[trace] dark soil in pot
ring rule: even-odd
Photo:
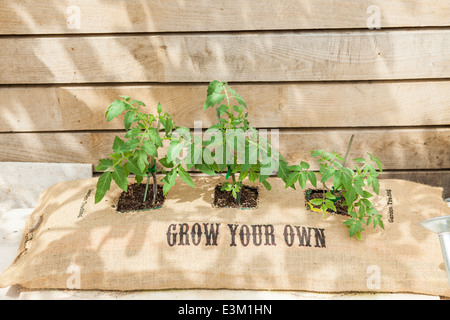
[[[331,211],[333,210],[328,210],[328,212],[343,215],[349,216],[348,211],[348,206],[343,205],[344,199],[342,195],[342,191],[339,191],[334,194],[334,196],[339,199],[334,203],[337,210],[337,212]],[[306,202],[308,202],[313,199],[319,198],[323,198],[323,190],[319,189],[307,189],[305,192],[305,198]],[[314,208],[320,209],[320,206],[313,205]],[[310,210],[309,206],[307,204],[307,209]]]
[[[144,203],[143,201],[146,185],[144,184],[139,184],[135,183],[128,186],[127,192],[122,192],[119,198],[117,206],[117,212],[124,212],[146,210],[156,209],[161,207],[163,205],[165,198],[163,195],[163,186],[158,184],[157,189],[157,195],[156,202],[152,204],[153,196],[153,186],[149,184],[146,201]]]
[[[237,201],[233,196],[231,192],[227,191],[221,191],[222,184],[220,184],[215,187],[214,193],[214,197],[213,206],[220,208],[238,208],[245,209],[256,208],[258,204],[258,198],[259,200],[258,191],[258,187],[252,187],[244,185],[241,189],[240,196],[240,201],[241,205],[238,205]]]

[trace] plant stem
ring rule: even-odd
[[[346,153],[343,160],[342,166],[344,167],[347,159],[348,154],[350,150],[351,145],[354,137],[354,134],[352,134],[347,147]]]
[[[238,206],[239,205],[241,205],[240,198],[240,192],[241,191],[237,192],[237,198],[236,198]],[[235,173],[233,173],[231,174],[233,183],[236,184]]]
[[[147,197],[148,188],[150,179],[150,173],[148,173],[147,178],[146,186],[144,195],[143,202],[145,202]]]
[[[150,173],[152,174],[153,180],[153,204],[156,204],[157,194],[157,186],[156,173],[154,172]]]

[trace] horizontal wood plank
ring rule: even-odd
[[[302,131],[294,130],[279,130],[279,152],[291,163],[298,163],[302,160],[311,162],[317,168],[310,154],[311,150],[320,149],[344,153],[351,134],[356,134],[348,159],[363,157],[368,152],[378,156],[384,164],[385,169],[450,169],[450,129],[422,129],[364,130],[360,131],[342,130],[306,130]],[[99,159],[107,157],[110,152],[115,135],[123,136],[123,132],[75,132],[71,133],[0,133],[0,161],[64,162],[89,163],[96,165]]]
[[[391,31],[320,32],[284,32],[257,34],[195,34],[185,35],[129,36],[17,38],[13,37],[0,38],[0,84],[79,83],[106,82],[207,82],[214,80],[246,82],[368,80],[450,78],[450,30]]]
[[[337,2],[326,0],[286,0],[280,1],[266,0],[212,1],[196,0],[182,1],[126,0],[107,1],[93,0],[20,0],[3,0],[0,5],[0,20],[2,24],[0,34],[53,34],[96,33],[147,32],[225,31],[248,30],[272,30],[346,28],[367,28],[371,16],[379,11],[381,28],[435,26],[450,26],[450,3],[446,0],[341,0]]]
[[[380,179],[399,179],[411,181],[437,187],[443,188],[443,199],[450,198],[450,170],[426,171],[419,170],[417,171],[398,171],[384,172],[380,175]]]
[[[349,127],[414,126],[450,125],[450,81],[408,81],[404,82],[344,83],[250,84],[230,84],[245,99],[249,109],[249,117],[251,126],[269,128],[321,127]],[[5,107],[0,109],[0,132],[39,131],[57,131],[123,129],[123,122],[119,120],[106,122],[104,116],[107,106],[121,95],[128,95],[145,102],[149,108],[142,109],[153,113],[159,101],[165,110],[171,114],[178,125],[193,128],[195,121],[201,121],[202,127],[206,128],[217,122],[214,110],[203,111],[202,106],[206,97],[207,84],[195,85],[152,85],[132,86],[24,87],[0,88],[0,100]]]

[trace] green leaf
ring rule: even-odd
[[[321,155],[323,151],[324,150],[312,150],[311,152],[311,156],[313,157],[317,157],[321,156]]]
[[[139,169],[139,168],[136,161],[132,159],[129,159],[127,163],[128,169],[130,172],[138,176],[138,175],[142,176],[146,174],[145,173]]]
[[[126,130],[128,131],[130,128],[132,124],[135,120],[136,119],[136,115],[134,111],[128,111],[125,116],[124,119],[124,125]]]
[[[339,189],[340,186],[342,181],[342,177],[343,175],[341,171],[336,171],[334,174],[334,176],[333,185],[336,190]]]
[[[182,150],[183,146],[182,143],[171,143],[167,153],[167,159],[170,163],[171,162],[177,158]]]
[[[125,102],[119,99],[117,100],[115,100],[107,109],[106,113],[106,117],[107,121],[110,121],[118,116],[124,111],[126,104]]]
[[[140,184],[142,183],[144,176],[140,175],[136,175],[136,176],[135,178],[137,183]]]
[[[154,143],[148,140],[145,140],[143,143],[143,150],[149,155],[153,157],[158,157],[157,147],[153,144]]]
[[[159,135],[159,131],[158,133],[155,128],[150,128],[148,131],[149,136],[151,140],[155,145],[159,147],[163,147],[163,144],[161,139]]]
[[[283,160],[280,160],[278,164],[278,167],[277,176],[280,178],[285,182],[290,173],[290,171],[288,167],[287,162]]]
[[[127,175],[123,167],[119,166],[115,166],[114,169],[114,170],[111,174],[112,178],[121,189],[126,192],[128,184]]]
[[[136,137],[140,132],[141,134],[141,129],[138,127],[134,127],[130,129],[126,132],[125,137],[126,138],[132,138]]]
[[[168,118],[165,123],[164,126],[165,131],[166,135],[170,133],[171,131],[172,133],[174,122],[173,124],[173,120],[170,118]]]
[[[363,191],[362,197],[367,198],[369,198],[373,196],[374,195],[364,190]]]
[[[257,173],[252,170],[250,171],[249,172],[249,179],[251,182],[255,182],[258,178],[258,173]]]
[[[316,175],[315,174],[313,171],[308,171],[308,177],[311,183],[314,187],[317,187]]]
[[[177,172],[177,168],[173,168],[172,170],[167,173],[167,182],[172,186],[174,186],[176,181]]]
[[[247,108],[246,104],[244,100],[236,91],[231,88],[226,84],[226,87],[239,104],[247,109]]]
[[[337,210],[334,203],[333,202],[333,201],[327,199],[326,201],[325,199],[325,203],[327,207],[335,212],[337,212]]]
[[[162,111],[162,107],[160,102],[158,102],[157,109],[158,114],[161,114]]]
[[[375,163],[376,163],[378,168],[380,172],[383,172],[382,168],[382,164],[380,160],[378,158],[374,158]]]
[[[203,173],[213,176],[217,175],[216,174],[207,164],[197,164],[196,163],[195,168],[199,170]]]
[[[326,192],[325,197],[328,199],[333,200],[337,198],[331,193],[329,192]]]
[[[172,168],[174,166],[173,162],[169,162],[167,159],[167,155],[165,158],[159,159],[159,161],[161,164],[162,165],[166,168]]]
[[[148,164],[147,154],[143,151],[141,150],[137,150],[135,154],[134,158],[137,162],[137,165],[140,171],[143,172],[144,172],[146,164]]]
[[[213,82],[212,80],[208,86],[207,91],[207,95],[209,95],[213,93],[213,92],[217,93],[221,93],[223,90],[224,83],[217,80],[214,80]]]
[[[166,195],[172,187],[173,186],[168,183],[164,183],[163,188],[163,195]]]
[[[325,170],[321,179],[321,182],[325,182],[329,180],[333,175],[335,171],[335,169],[331,167],[327,167]]]
[[[378,179],[374,178],[372,178],[372,188],[374,192],[378,195],[379,193],[379,187],[380,187]]]
[[[128,101],[132,98],[130,96],[124,95],[119,96],[125,100],[126,101]]]
[[[225,99],[225,94],[222,94],[214,92],[209,95],[208,95],[204,104],[203,110],[204,110],[219,103]]]
[[[300,166],[304,169],[308,170],[310,167],[311,166],[307,163],[303,161],[301,161]]]
[[[181,166],[179,166],[178,169],[178,174],[183,181],[190,186],[194,188],[195,187],[193,182],[188,172]]]
[[[123,152],[121,150],[121,149],[125,142],[121,139],[119,137],[115,136],[115,137],[112,148],[113,148],[114,152],[119,153]]]
[[[356,233],[364,230],[360,221],[358,220],[353,220],[354,222],[350,227],[349,233],[350,237],[353,237]]]
[[[314,205],[319,206],[323,204],[323,199],[321,198],[314,198],[316,199],[311,199],[309,202]]]
[[[302,171],[302,167],[299,165],[290,165],[292,166],[288,166],[287,169],[291,171],[298,171],[296,172]]]
[[[122,152],[122,153],[126,152],[133,151],[138,147],[139,143],[140,142],[138,138],[132,138],[127,141],[116,150],[116,152]]]
[[[110,190],[110,185],[112,180],[111,173],[109,171],[104,173],[99,177],[96,188],[95,200],[95,204],[101,201],[105,195],[108,190]]]
[[[299,177],[299,173],[297,172],[292,172],[287,178],[287,179],[286,183],[285,188],[289,188],[289,187],[293,186],[298,179]]]
[[[139,106],[145,106],[145,103],[139,100],[133,99],[135,100],[130,101],[130,104],[137,104]]]
[[[266,189],[270,191],[271,189],[271,185],[265,180],[263,180],[262,183]]]
[[[100,158],[99,163],[96,168],[97,171],[104,171],[109,169],[113,164],[113,160],[111,159],[101,159]]]
[[[367,161],[363,158],[356,158],[352,160],[359,163],[364,163]]]
[[[301,172],[298,179],[300,187],[302,188],[300,189],[305,189],[307,181],[307,173],[308,172],[305,171]]]
[[[270,175],[265,175],[259,174],[259,182],[262,182],[266,180],[269,176]]]

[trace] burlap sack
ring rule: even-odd
[[[321,214],[307,211],[302,190],[286,189],[279,179],[271,179],[272,191],[261,189],[258,209],[248,210],[211,208],[213,186],[222,178],[201,177],[193,179],[197,188],[193,189],[179,181],[168,195],[163,208],[146,212],[116,213],[113,207],[121,191],[115,184],[100,204],[94,205],[96,178],[56,184],[41,194],[39,205],[29,218],[16,261],[0,276],[0,287],[19,284],[27,288],[69,288],[115,290],[163,289],[178,288],[208,288],[294,290],[321,292],[404,292],[448,296],[450,293],[438,236],[416,224],[427,218],[450,214],[450,210],[443,201],[441,189],[400,180],[381,180],[380,196],[375,199],[376,206],[384,216],[385,231],[368,227],[363,234],[363,241],[349,238],[347,230],[342,223],[347,218],[336,215],[323,219]]]

